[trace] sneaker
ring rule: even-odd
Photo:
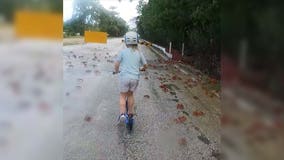
[[[123,124],[126,120],[127,119],[125,115],[126,114],[121,114],[118,119],[118,123],[121,124]]]
[[[126,123],[129,130],[131,131],[133,127],[134,122],[134,118],[133,117],[129,117],[128,119],[127,117],[127,123]]]

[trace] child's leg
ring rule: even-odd
[[[131,114],[133,115],[134,111],[134,96],[132,91],[128,91],[127,93],[128,101],[128,114],[132,115]]]
[[[122,93],[121,91],[120,96],[120,114],[122,114],[126,113],[126,107],[125,109],[126,103],[127,91],[126,93]]]
[[[128,113],[132,116],[134,112],[134,93],[138,85],[139,81],[137,80],[131,80],[130,85],[130,89],[127,93],[129,106],[129,110]]]

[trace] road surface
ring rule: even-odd
[[[150,66],[146,72],[142,73],[138,88],[135,94],[135,113],[136,111],[134,130],[130,135],[123,127],[116,125],[119,112],[119,102],[118,79],[117,75],[112,75],[114,62],[114,58],[117,54],[124,46],[119,37],[115,39],[109,39],[107,44],[85,44],[65,45],[63,48],[63,75],[64,79],[63,122],[63,159],[68,160],[123,160],[127,159],[132,160],[140,159],[153,160],[161,159],[166,160],[183,160],[220,159],[220,116],[221,112],[220,103],[220,99],[212,94],[208,88],[206,77],[193,71],[189,71],[190,75],[185,75],[176,68],[172,64],[161,61],[159,57],[146,46],[139,44],[139,49],[143,52]]]

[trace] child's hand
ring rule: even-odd
[[[141,66],[139,70],[142,71],[146,71],[146,68],[142,67]]]

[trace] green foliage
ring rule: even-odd
[[[221,14],[222,20],[222,31],[223,47],[226,51],[232,57],[238,58],[240,50],[240,45],[243,41],[247,41],[247,51],[248,67],[253,67],[257,68],[260,66],[270,66],[274,64],[283,64],[281,58],[280,58],[283,54],[284,47],[283,42],[284,33],[283,29],[284,25],[283,20],[283,4],[279,1],[275,1],[263,0],[259,1],[253,0],[241,0],[229,2],[225,1],[224,0]]]
[[[219,2],[216,0],[201,0],[196,1],[192,0],[181,0],[177,1],[173,0],[150,0],[147,5],[143,0],[140,0],[137,8],[139,13],[141,14],[138,19],[138,30],[142,37],[163,45],[167,45],[171,40],[176,48],[180,48],[181,43],[183,42],[187,43],[188,47],[198,52],[203,50],[204,51],[209,47],[213,40],[216,42],[220,40],[219,33],[220,35],[219,22]]]
[[[195,56],[197,58],[203,58],[203,62],[201,59],[196,59],[200,67],[204,64],[210,64],[213,59],[218,61],[216,62],[214,67],[215,71],[219,63],[220,55],[220,37],[219,0],[150,0],[146,4],[144,0],[140,0],[137,8],[139,15],[137,22],[138,31],[141,37],[148,40],[166,47],[168,46],[169,42],[172,42],[174,48],[180,51],[181,49],[182,43],[185,43],[185,55]]]
[[[111,36],[115,36],[115,37],[124,35],[128,28],[125,21],[119,17],[118,18],[118,14],[114,11],[109,11],[103,8],[97,0],[74,0],[74,7],[72,19],[69,20],[64,23],[64,31],[69,35],[75,35],[76,33],[80,33],[80,35],[83,35],[85,30],[100,31],[106,32]]]

